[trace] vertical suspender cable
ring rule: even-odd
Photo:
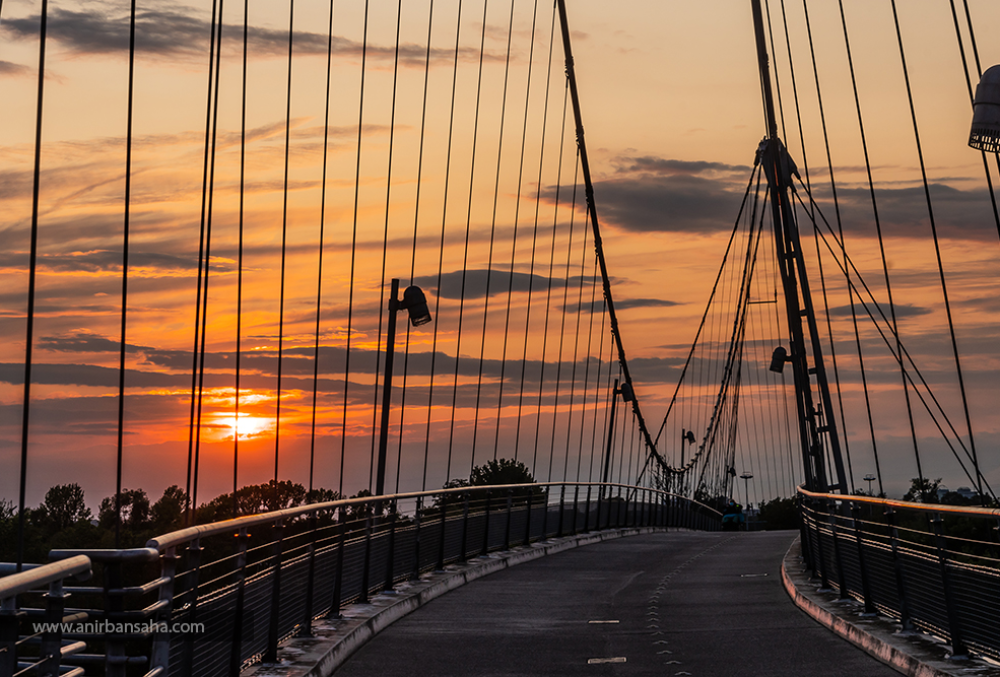
[[[244,248],[246,143],[247,79],[248,62],[249,0],[244,0],[243,50],[242,59],[241,108],[240,155],[240,186],[239,191],[237,285],[235,372],[234,399],[233,463],[232,518],[237,517],[239,512],[238,501],[239,435],[239,427],[241,388],[241,364],[243,277]]]
[[[459,297],[458,328],[455,355],[455,364],[453,378],[451,417],[449,428],[448,455],[448,465],[446,475],[446,480],[450,479],[450,470],[454,444],[456,411],[461,358],[462,332],[465,304],[469,246],[471,231],[471,222],[476,164],[476,155],[480,117],[480,108],[482,88],[482,80],[485,50],[485,40],[489,0],[484,0],[483,6],[482,29],[480,40],[474,123],[471,145],[471,156],[469,174],[469,194],[466,218],[465,243],[463,254],[462,274]]]
[[[820,115],[835,213],[839,231],[843,258],[847,257],[844,239],[839,200],[826,121],[825,113],[808,9],[807,0],[803,0],[803,5]],[[848,476],[852,494],[854,490],[853,469],[849,443],[849,437],[846,433],[846,422],[836,349],[826,292],[826,284],[822,277],[822,268],[820,268],[827,324],[838,405],[840,410],[841,426],[844,431],[844,446],[848,468]],[[848,274],[846,282],[861,371],[864,371],[864,366],[856,313],[853,300],[853,295]],[[813,219],[814,230],[816,234],[817,260],[821,261],[818,244],[818,227]],[[870,409],[867,415],[871,418]],[[830,412],[830,417],[835,414]]]
[[[514,213],[512,242],[503,338],[501,353],[501,368],[497,406],[497,415],[494,439],[493,460],[497,459],[503,407],[503,398],[507,360],[507,351],[513,290],[514,271],[523,176],[531,86],[538,4],[538,0],[535,0],[531,26],[529,55],[527,65],[524,112],[521,139],[521,145]],[[543,117],[543,127],[542,142],[544,146],[544,131],[548,100],[547,89]]]
[[[433,409],[434,381],[436,370],[436,360],[440,321],[439,315],[441,294],[440,292],[443,273],[443,262],[448,209],[448,196],[451,174],[451,161],[454,131],[455,98],[457,85],[457,69],[460,47],[462,7],[463,3],[459,0],[457,10],[453,64],[453,75],[450,104],[448,138],[446,152],[441,229],[438,256],[438,268],[436,288],[434,317],[439,318],[434,324],[432,339],[430,379],[428,390],[427,419],[425,433],[425,460],[429,454],[430,439]],[[450,479],[451,456],[449,452],[446,466],[445,483]]]
[[[411,281],[415,275],[416,253],[418,234],[420,199],[421,192],[425,137],[429,71],[429,65],[431,54],[434,0],[430,0],[428,20],[427,45],[425,57],[420,134],[416,188],[413,237],[411,252],[411,266],[410,275]],[[408,373],[410,324],[406,323],[407,328],[404,355],[404,363],[402,385],[401,389],[402,399],[400,407],[400,420],[399,455],[402,453],[403,434],[402,434],[405,411],[406,384]],[[421,490],[426,490],[427,468],[427,459],[425,454],[422,477]]]
[[[280,447],[280,424],[282,381],[283,336],[286,275],[288,188],[290,155],[290,138],[294,26],[294,0],[290,0],[287,83],[286,88],[286,110],[283,187],[282,232],[279,303],[279,330],[278,343],[275,416],[275,445],[273,478],[274,484],[272,509],[279,509],[279,493],[278,486]],[[348,341],[350,331],[348,328]]]
[[[132,144],[134,86],[136,0],[131,0],[130,14],[129,65],[127,104],[126,155],[124,201],[122,265],[122,282],[119,367],[117,439],[116,486],[115,502],[115,548],[121,548],[121,507],[124,418],[128,291],[129,243],[131,188]]]
[[[514,16],[514,0],[511,0],[511,6],[509,18],[503,89],[499,126],[499,134],[491,225],[486,284],[484,298],[483,325],[474,415],[473,434],[471,449],[470,474],[475,462],[475,453],[479,424],[479,413],[481,401],[486,334],[489,306],[497,215],[501,164],[509,78],[511,47]]]
[[[200,345],[198,361],[198,378],[197,409],[195,423],[195,439],[192,502],[196,511],[200,470],[201,422],[202,421],[206,352],[207,325],[213,216],[215,167],[217,146],[216,142],[217,134],[220,70],[224,0],[220,0],[216,39],[214,92],[209,103],[211,113],[211,123],[208,141],[208,167],[207,182],[203,187],[203,196],[207,196],[207,201],[202,197],[205,210],[204,282],[201,299],[202,306],[201,311]]]
[[[845,13],[843,7],[843,0],[838,0],[846,49],[857,113],[869,188],[880,251],[892,323],[893,334],[896,338],[896,357],[899,361],[902,381],[914,451],[919,469],[919,455],[906,375],[902,357],[901,344],[884,243],[875,193],[865,130],[862,114]],[[869,422],[871,436],[873,443],[873,454],[879,486],[880,495],[885,495],[881,472],[880,460],[872,421]]]
[[[210,144],[211,105],[215,58],[216,38],[217,3],[213,0],[213,11],[211,21],[209,66],[208,71],[208,88],[206,108],[205,139],[203,166],[203,191],[202,196],[198,268],[196,292],[196,312],[194,324],[194,334],[191,394],[190,403],[188,452],[185,495],[186,499],[186,522],[193,525],[194,517],[192,494],[192,485],[194,466],[195,439],[198,434],[195,417],[198,403],[198,382],[200,347],[200,340],[203,276],[207,263],[205,259],[205,243],[207,191]]]
[[[344,462],[346,448],[346,433],[348,400],[350,380],[350,364],[353,321],[353,309],[357,232],[360,173],[362,152],[363,124],[367,55],[367,44],[369,13],[369,1],[365,0],[361,68],[359,88],[358,126],[353,209],[348,317],[345,351],[345,367],[341,430],[341,484],[343,480]],[[370,462],[369,489],[371,491],[374,459],[374,454]]]
[[[379,279],[380,289],[377,338],[377,346],[383,341],[383,322],[386,306],[385,291],[389,228],[393,164],[393,152],[395,148],[395,126],[397,102],[402,0],[398,0],[393,66],[393,80],[386,177],[385,215],[383,231],[382,266]],[[377,347],[373,394],[372,443],[371,454],[375,458],[376,432],[376,420],[379,413],[378,404],[380,399],[378,376],[381,371],[381,352]],[[399,493],[400,479],[399,475],[401,456],[397,454],[395,485],[395,493]]]
[[[514,451],[514,459],[518,459],[524,395],[524,387],[527,361],[534,280],[534,276],[542,185],[542,177],[545,155],[545,137],[550,90],[554,29],[554,8],[553,10],[553,20],[550,26],[550,37],[545,90],[545,114],[543,118],[541,145],[536,188],[535,209],[529,275],[524,340],[521,363],[521,371],[516,420]],[[547,335],[548,303],[551,296],[553,266],[556,237],[558,229],[554,222],[551,240],[549,275],[546,301],[544,331]],[[555,211],[558,212],[560,193],[560,179],[557,177],[555,199]],[[561,178],[561,164],[557,164],[557,176]],[[544,371],[545,354],[543,349],[542,360],[542,370]],[[536,437],[534,446],[537,453],[537,419],[536,422]],[[562,155],[562,137],[560,137],[560,163]],[[565,106],[563,121],[565,126]]]
[[[309,474],[309,491],[311,495],[314,487],[317,406],[320,347],[323,275],[325,223],[328,164],[329,128],[331,88],[334,9],[334,1],[330,1],[327,65],[326,79],[321,184],[321,199],[319,221],[317,275],[316,310],[313,362],[313,387],[311,411]]]
[[[970,447],[975,468],[977,489],[981,501],[983,496],[982,477],[980,472],[974,434],[973,433],[964,381],[952,316],[937,231],[916,116],[895,0],[891,0],[894,20],[913,126],[929,219],[934,245],[940,280],[956,367],[964,413],[969,434]]]
[[[30,390],[32,375],[32,358],[36,280],[40,170],[43,111],[48,0],[42,0],[40,16],[38,83],[37,87],[32,204],[29,264],[28,295],[26,314],[26,335],[24,383],[22,413],[21,450],[19,472],[19,501],[17,539],[17,557],[16,568],[19,573],[23,566],[24,544],[26,477],[28,454],[30,411]]]
[[[557,0],[566,64],[566,70],[573,107],[577,141],[580,152],[581,164],[595,247],[600,265],[611,328],[625,380],[631,386],[632,382],[615,311],[606,261],[604,254],[589,162],[584,134],[579,96],[576,80],[568,22],[564,0]],[[667,465],[658,452],[645,424],[637,397],[631,402],[634,411],[648,451],[654,456],[661,465]]]

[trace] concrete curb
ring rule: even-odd
[[[901,633],[893,620],[882,617],[863,617],[858,610],[859,604],[852,600],[840,600],[835,593],[817,592],[815,582],[811,583],[800,559],[800,540],[796,539],[784,557],[781,569],[782,582],[793,602],[804,612],[818,622],[860,649],[901,673],[913,677],[957,677],[970,674],[970,670],[981,676],[998,676],[1000,672],[996,667],[975,659],[948,661],[946,645],[922,633]]]
[[[434,599],[471,581],[519,564],[582,546],[619,538],[668,530],[661,527],[632,527],[552,539],[470,560],[464,564],[447,566],[445,570],[423,575],[419,580],[397,585],[394,592],[380,594],[372,598],[368,604],[352,604],[342,609],[342,618],[317,620],[313,626],[313,636],[292,638],[279,647],[277,663],[255,665],[242,674],[247,677],[328,677],[358,649],[383,629]]]

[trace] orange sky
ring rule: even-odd
[[[763,129],[749,2],[737,0],[696,3],[629,0],[608,11],[606,2],[569,1],[583,113],[615,297],[643,408],[655,433],[705,304]],[[34,503],[55,483],[81,481],[92,503],[113,491],[126,69],[121,47],[125,3],[89,2],[53,8],[45,106],[36,363],[28,503]],[[125,486],[144,486],[155,498],[167,484],[184,484],[204,126],[207,2],[143,5],[136,87],[129,316],[130,372],[126,415]],[[457,1],[436,1],[418,213],[416,201],[427,6],[406,0],[388,221],[387,277],[409,278],[413,227],[418,229],[416,278],[435,280],[440,230],[445,225],[444,273],[461,271],[466,218],[472,234],[466,269],[487,268],[509,3],[490,0],[475,173],[472,142],[482,2],[464,1],[448,192],[444,186]],[[900,15],[979,449],[988,479],[1000,481],[1000,428],[991,397],[997,373],[995,271],[999,252],[979,154],[966,147],[970,108],[948,4],[939,0],[907,0]],[[957,428],[964,430],[902,76],[888,2],[845,1],[873,169],[889,245],[889,259],[904,340],[927,371]],[[246,437],[241,443],[241,482],[267,481],[272,471],[285,101],[287,8],[252,3],[248,126],[243,336]],[[296,6],[297,43],[292,90],[281,475],[306,482],[322,158],[327,6],[301,0]],[[538,208],[542,244],[534,273],[548,277],[551,223],[560,224],[554,279],[580,275],[577,251],[566,274],[568,195],[553,205],[559,142],[563,139],[562,185],[573,181],[572,130],[559,134],[562,99],[561,51],[546,70],[550,7],[539,8],[527,138],[541,137],[542,78],[552,77],[541,199],[537,199],[539,146],[528,144],[519,191],[517,147],[525,107],[531,4],[517,0],[504,144],[497,202],[497,269],[509,257],[514,213],[519,222],[516,272],[529,272],[531,225]],[[323,369],[317,485],[337,487],[343,348],[346,339],[356,163],[362,3],[336,4],[337,53],[332,77],[321,342],[331,359]],[[4,235],[2,451],[5,467],[16,468],[19,440],[35,76],[34,3],[20,3],[0,16],[0,80],[6,104],[0,139],[5,162],[0,225]],[[227,489],[232,475],[231,410],[235,316],[240,107],[240,34],[242,5],[228,3],[222,65],[208,340],[210,371],[201,501]],[[377,337],[392,90],[395,2],[372,1],[358,200],[352,336],[354,397],[368,396]],[[813,0],[809,9],[848,249],[879,299],[883,286],[837,3]],[[886,489],[898,496],[914,472],[894,369],[870,329],[864,329],[881,408],[877,426],[886,460],[898,468]],[[801,2],[786,2],[811,178],[830,215],[829,182]],[[872,471],[861,390],[850,356],[850,314],[833,318],[844,366],[844,391],[857,458],[856,477]],[[367,401],[351,400],[345,490],[367,487],[372,413]],[[409,414],[401,485],[420,488],[426,405]],[[924,416],[917,421],[928,475],[967,485]],[[786,134],[792,156],[804,168],[782,30],[775,38]],[[984,68],[1000,60],[986,29],[1000,19],[1000,7],[971,1]],[[444,483],[448,408],[435,408],[429,487]],[[446,294],[437,321],[439,350],[450,355],[457,346],[457,302]],[[470,462],[471,409],[459,408],[458,448],[450,476],[464,475]],[[541,306],[535,306],[527,357],[541,357]],[[430,324],[410,335],[411,350],[427,353],[434,338]],[[767,452],[742,459],[761,477],[774,474]],[[503,327],[490,317],[486,355],[497,355]],[[756,488],[765,497],[788,489],[774,476]],[[468,304],[464,323],[482,322],[482,299]],[[16,496],[16,473],[0,478],[0,496]],[[829,293],[831,308],[847,306],[843,282]],[[463,333],[462,355],[479,356],[480,342]],[[582,209],[575,212],[575,249],[582,252]],[[524,323],[524,293],[515,297],[515,318]],[[500,435],[506,445],[515,434],[509,415]],[[595,355],[600,327],[586,328]],[[495,424],[495,388],[491,407],[484,430]],[[475,380],[462,369],[463,396]],[[480,439],[476,454],[491,453]]]

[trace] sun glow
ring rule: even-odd
[[[238,434],[239,439],[249,439],[259,437],[269,432],[273,427],[273,420],[240,411],[238,420],[234,414],[230,414],[223,416],[218,419],[219,424],[228,428],[226,437],[231,438],[234,432]]]

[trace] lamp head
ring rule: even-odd
[[[987,152],[995,152],[1000,151],[1000,66],[993,66],[984,73],[977,88],[974,103],[974,112],[969,141],[969,146],[975,149]]]
[[[626,382],[621,385],[619,392],[621,393],[623,402],[630,402],[634,400],[634,392],[631,385]]]
[[[784,364],[788,359],[787,351],[783,346],[779,346],[774,349],[771,362],[769,368],[770,371],[777,373],[783,373]]]
[[[431,322],[432,318],[430,314],[425,295],[419,287],[415,286],[408,286],[403,293],[403,298],[400,307],[407,309],[412,326],[419,326]]]

